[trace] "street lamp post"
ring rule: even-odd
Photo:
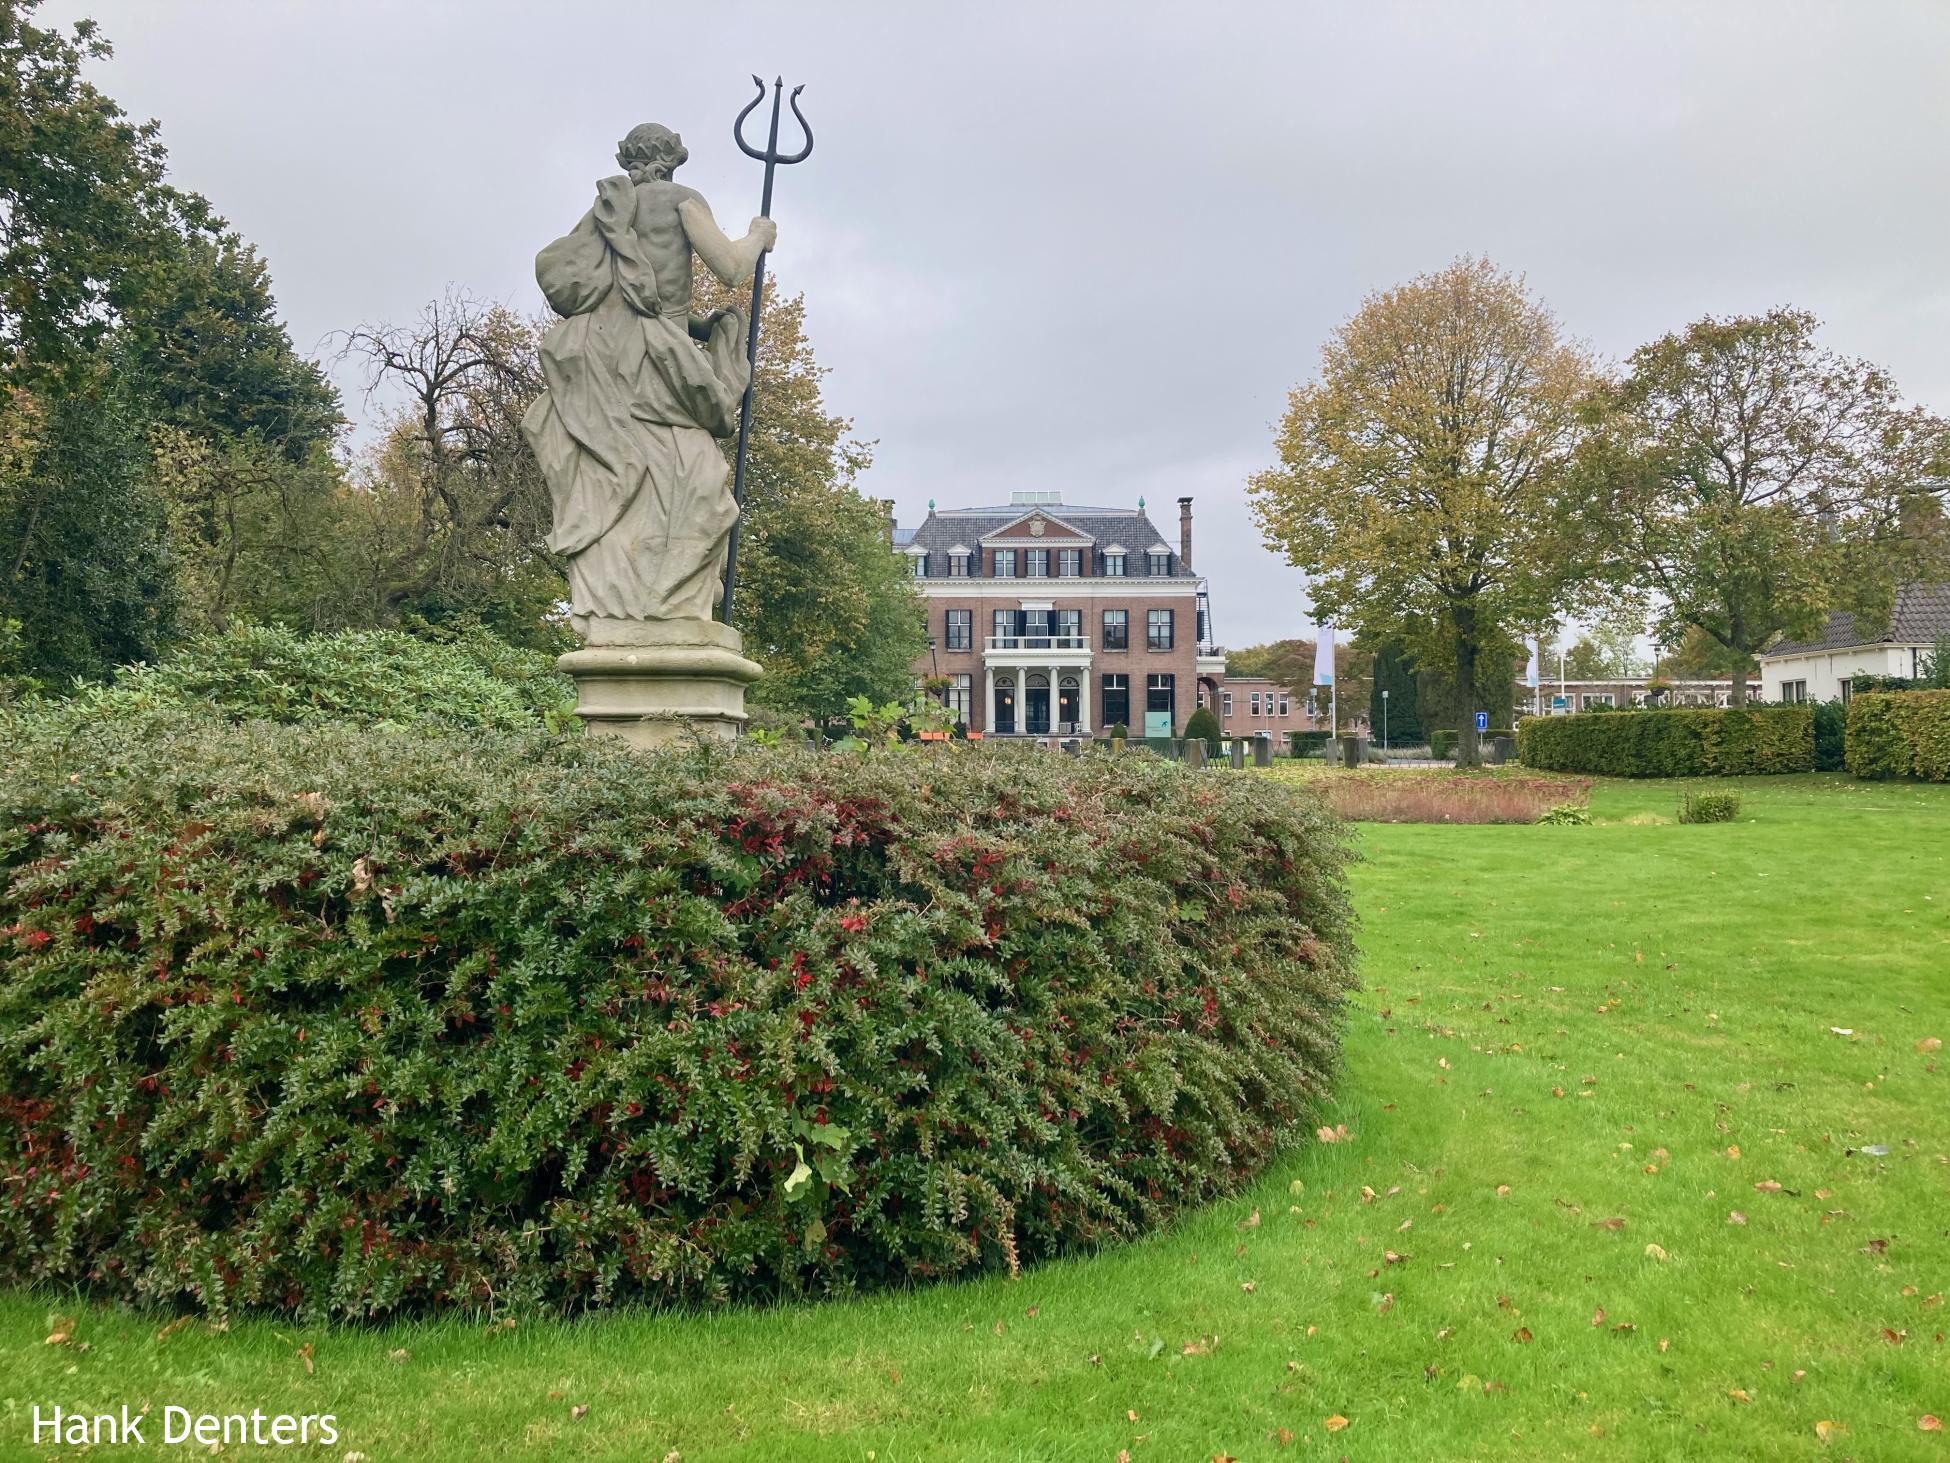
[[[1382,693],[1383,705],[1383,751],[1386,756],[1389,747],[1388,726],[1388,704],[1390,693],[1389,689],[1383,689]]]

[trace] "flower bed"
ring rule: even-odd
[[[1405,770],[1397,773],[1363,769],[1318,775],[1307,782],[1339,817],[1356,822],[1428,823],[1534,823],[1554,808],[1589,804],[1590,780],[1509,776]]]

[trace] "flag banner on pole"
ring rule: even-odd
[[[1319,629],[1315,661],[1314,682],[1317,686],[1332,686],[1335,680],[1334,631],[1330,625],[1322,625]]]
[[[1525,685],[1532,690],[1540,686],[1540,641],[1534,637],[1529,640],[1529,658],[1527,664]]]

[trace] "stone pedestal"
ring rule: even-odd
[[[760,666],[742,655],[742,637],[729,626],[706,620],[629,621],[576,616],[575,627],[585,638],[585,648],[561,656],[556,665],[577,682],[577,711],[591,734],[617,737],[643,749],[694,736],[728,740],[737,736],[745,722],[744,689],[763,673]]]

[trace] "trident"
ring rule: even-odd
[[[765,252],[761,252],[755,264],[747,348],[748,363],[752,374],[742,397],[733,493],[740,516],[734,523],[728,544],[723,583],[722,622],[729,626],[732,621],[738,541],[754,391],[761,302],[765,273]],[[765,164],[760,216],[769,218],[775,167],[803,162],[813,148],[813,136],[797,102],[804,85],[796,86],[790,96],[790,107],[804,134],[804,146],[794,154],[781,154],[778,150],[782,78],[775,78],[768,143],[762,152],[746,142],[742,130],[745,120],[764,99],[763,78],[752,76],[758,92],[734,120],[734,136],[743,153]]]

